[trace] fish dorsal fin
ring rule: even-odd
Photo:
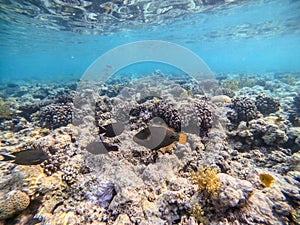
[[[153,117],[150,121],[150,126],[159,126],[168,127],[168,126],[164,120],[160,117]]]
[[[150,140],[151,138],[151,132],[149,128],[150,127],[146,127],[146,128],[137,133],[134,138],[136,139],[145,140]]]

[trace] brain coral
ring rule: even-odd
[[[5,197],[5,198],[0,201],[0,219],[6,219],[11,217],[17,213],[24,210],[28,207],[30,203],[30,199],[28,195],[24,192],[19,190],[15,190],[10,192]]]

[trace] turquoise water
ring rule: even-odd
[[[226,73],[300,72],[300,1],[242,1],[237,4],[215,5],[208,6],[201,12],[189,12],[177,17],[150,23],[134,22],[129,26],[124,21],[108,23],[102,31],[88,28],[88,23],[65,27],[63,23],[53,26],[53,20],[37,15],[33,18],[17,13],[17,10],[8,4],[1,3],[0,76],[2,81],[19,79],[23,80],[40,79],[79,79],[90,64],[105,52],[122,44],[143,40],[162,40],[178,44],[191,50],[203,59],[215,74]],[[147,71],[147,65],[140,67],[143,72]],[[149,70],[153,69],[152,65]]]
[[[0,224],[45,224],[49,225],[72,224],[202,224],[207,225],[234,224],[249,225],[300,224],[300,53],[300,0],[110,0],[2,0],[0,4]]]

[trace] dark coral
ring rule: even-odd
[[[65,104],[69,103],[73,103],[74,95],[75,94],[64,93],[61,95],[57,95],[57,96],[54,101],[56,103],[61,103]]]
[[[137,129],[148,123],[149,121],[155,117],[159,117],[163,119],[168,126],[172,128],[176,131],[178,132],[181,130],[181,126],[179,114],[178,110],[175,109],[174,105],[163,100],[161,101],[155,102],[155,100],[151,101],[146,101],[145,103],[139,104],[135,107],[131,109],[129,113],[130,117],[130,122],[131,124],[135,124],[137,126],[131,126],[131,129]]]
[[[46,106],[52,103],[53,103],[53,101],[49,99],[45,100],[43,100],[36,103],[29,103],[21,104],[19,107],[19,111],[20,109],[19,115],[23,117],[28,121],[32,121],[31,116],[32,114],[36,112],[41,108]]]
[[[64,93],[60,94],[62,95],[56,94],[58,95],[54,98],[51,98],[49,97],[37,102],[33,103],[25,103],[20,105],[19,108],[19,112],[18,114],[22,117],[23,117],[28,121],[32,121],[31,115],[34,113],[35,113],[41,109],[42,108],[52,104],[69,104],[73,103],[74,94]]]
[[[259,117],[259,113],[256,106],[254,101],[251,99],[245,96],[238,96],[233,99],[229,107],[235,111],[229,111],[227,115],[231,122],[235,124],[239,124],[242,121],[248,122]]]
[[[154,117],[159,117],[163,119],[169,127],[170,127],[174,129],[178,132],[181,131],[181,124],[178,110],[176,109],[175,108],[173,104],[168,103],[165,101],[159,101],[158,103],[154,105],[153,114]]]
[[[280,106],[280,104],[278,100],[268,96],[264,95],[266,94],[261,94],[256,97],[256,99],[255,104],[258,110],[264,115],[268,115],[275,112],[279,110]]]
[[[295,126],[300,126],[300,92],[298,92],[298,93],[293,99],[293,104],[290,110],[289,111],[289,119],[291,123]]]
[[[294,100],[293,102],[295,109],[299,116],[300,114],[300,92],[298,92],[298,94],[294,97],[293,101]]]
[[[206,101],[202,100],[199,100],[194,102],[194,106],[196,110],[196,113],[200,129],[200,136],[202,137],[206,135],[209,130],[212,126],[212,114],[209,106]]]
[[[39,120],[41,127],[52,129],[55,129],[70,124],[72,121],[72,104],[68,103],[69,104],[58,103],[56,104],[51,104],[42,108],[40,111],[39,116]]]
[[[111,114],[110,113],[113,107],[113,101],[106,97],[105,97],[100,100],[96,102],[95,107],[95,122],[97,126],[103,125],[101,123],[101,122],[111,118]]]

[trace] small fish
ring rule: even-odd
[[[99,131],[99,133],[104,135],[106,137],[114,137],[120,135],[124,130],[124,125],[120,122],[115,122],[117,123],[112,123],[102,126],[100,126]]]
[[[144,103],[149,100],[153,100],[153,103],[156,104],[160,102],[161,99],[162,101],[162,98],[158,96],[147,96],[142,98],[136,101],[138,102],[136,103],[140,104]]]
[[[259,175],[260,179],[260,180],[264,186],[269,187],[273,184],[274,180],[273,176],[272,176],[268,174],[261,174]]]
[[[21,165],[36,165],[41,163],[50,157],[42,150],[40,149],[33,149],[31,150],[24,150],[17,152],[12,153],[11,155],[7,154],[3,154],[1,155],[2,157],[1,161],[11,161],[16,164]]]
[[[178,141],[179,143],[184,144],[186,143],[186,139],[187,139],[185,134],[178,133],[173,130],[173,129],[163,126],[151,126],[142,130],[134,136],[133,140],[138,144],[142,145],[143,146],[152,150],[156,150],[172,145],[173,143]]]
[[[86,148],[87,151],[91,153],[96,155],[99,154],[106,154],[107,152],[114,151],[118,151],[118,146],[114,146],[109,143],[105,142],[93,142],[89,144],[88,144]]]
[[[286,120],[282,117],[277,117],[274,121],[275,124],[279,124],[284,121]]]

